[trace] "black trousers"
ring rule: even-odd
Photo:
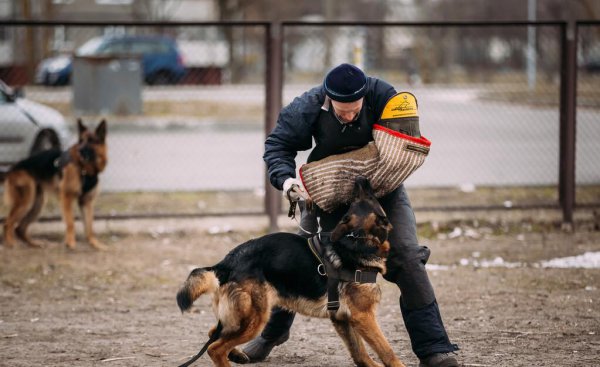
[[[432,354],[455,351],[459,348],[450,342],[444,327],[433,289],[425,269],[425,265],[431,252],[427,247],[418,245],[415,216],[405,190],[402,186],[391,193],[379,199],[393,227],[389,237],[391,247],[389,256],[386,262],[387,272],[384,278],[398,286],[401,292],[399,303],[404,322],[410,338],[413,351],[420,359]],[[323,231],[327,232],[332,230],[346,212],[348,207],[340,207],[332,213],[326,213],[321,211],[309,212],[301,205],[300,235],[309,236],[306,232],[317,233],[319,223]],[[293,322],[295,314],[279,308],[274,308],[270,319],[263,331],[262,336],[267,339],[275,339],[289,331]]]

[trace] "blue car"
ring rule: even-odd
[[[140,55],[142,59],[144,81],[148,84],[153,85],[174,84],[180,81],[186,71],[181,54],[174,40],[170,38],[161,36],[108,36],[92,38],[85,43],[75,51],[75,56],[95,56]],[[72,71],[72,56],[63,55],[42,60],[36,71],[36,83],[45,85],[56,86],[70,84]]]

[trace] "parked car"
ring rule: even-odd
[[[21,94],[15,91],[0,80],[0,173],[4,172],[13,164],[33,154],[46,149],[57,148],[63,149],[70,141],[71,135],[64,117],[57,111],[49,107],[24,98]]]
[[[136,36],[126,35],[124,36],[104,36],[90,39],[75,51],[75,56],[103,56],[136,55],[141,57],[144,81],[148,84],[152,85],[173,84],[178,82],[184,75],[186,71],[181,54],[174,40],[163,36]],[[72,55],[61,55],[43,60],[38,66],[36,74],[36,83],[55,86],[70,84],[72,72]]]

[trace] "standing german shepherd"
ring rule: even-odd
[[[330,234],[321,234],[322,238],[329,236],[331,241],[324,241],[319,246],[324,257],[316,254],[313,243],[298,235],[287,233],[270,234],[247,242],[236,247],[220,262],[213,266],[193,270],[176,297],[181,311],[188,310],[196,299],[205,293],[213,293],[213,310],[219,323],[209,331],[209,340],[199,354],[181,366],[187,366],[201,356],[206,349],[215,366],[230,366],[228,357],[241,363],[248,362],[247,356],[235,347],[252,339],[262,330],[269,318],[272,307],[278,306],[310,316],[331,319],[336,330],[349,350],[352,358],[358,366],[374,367],[379,365],[370,358],[363,344],[363,339],[369,344],[386,366],[400,367],[404,366],[396,356],[380,329],[376,319],[376,307],[380,299],[380,290],[372,276],[370,284],[356,281],[356,274],[369,270],[376,276],[377,272],[385,273],[385,259],[389,253],[388,232],[392,229],[383,209],[376,199],[367,180],[359,177],[355,184],[353,201],[347,213]],[[330,278],[335,274],[341,274],[345,269],[352,274],[351,281],[340,279],[333,290],[340,302],[332,310]]]
[[[93,220],[93,204],[98,191],[98,175],[105,169],[107,162],[107,150],[105,141],[107,132],[106,120],[102,120],[94,131],[90,131],[83,124],[78,118],[78,142],[65,151],[54,149],[41,152],[15,164],[6,175],[5,184],[5,201],[10,210],[4,222],[4,244],[9,247],[15,247],[15,236],[30,246],[41,247],[40,243],[33,241],[27,234],[28,226],[36,220],[44,204],[44,191],[49,189],[58,190],[63,219],[66,225],[66,236],[65,241],[68,248],[73,249],[76,245],[74,226],[73,202],[77,201],[82,212],[87,240],[94,248],[100,250],[106,247],[95,238],[92,228]]]

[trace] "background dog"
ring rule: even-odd
[[[213,266],[193,270],[176,297],[181,311],[188,310],[196,299],[205,293],[213,294],[213,307],[218,323],[209,333],[209,342],[196,356],[182,366],[188,366],[206,350],[216,366],[230,366],[227,355],[231,352],[231,359],[241,362],[249,358],[235,347],[252,339],[264,328],[273,306],[278,306],[313,317],[330,318],[336,330],[348,348],[355,363],[360,366],[380,366],[368,356],[363,343],[363,339],[370,345],[386,366],[404,366],[395,355],[376,321],[376,307],[380,299],[380,288],[374,283],[363,284],[351,281],[341,281],[337,287],[340,302],[338,310],[328,311],[328,278],[320,274],[317,270],[321,262],[309,247],[305,238],[291,233],[275,233],[251,240],[235,248],[220,262]],[[352,203],[347,213],[330,234],[330,241],[324,241],[325,256],[337,269],[374,269],[385,274],[385,258],[390,250],[387,236],[391,226],[365,178],[358,178],[355,184]]]
[[[104,245],[99,242],[94,235],[92,227],[93,221],[93,204],[98,191],[98,175],[105,169],[107,162],[107,148],[105,143],[107,131],[106,121],[102,120],[94,131],[90,131],[83,124],[78,118],[78,142],[65,151],[54,149],[41,152],[15,164],[6,175],[5,184],[5,202],[10,209],[4,223],[4,244],[12,248],[15,244],[15,237],[34,247],[41,247],[40,243],[31,240],[27,233],[28,226],[37,219],[45,201],[44,191],[49,190],[58,191],[63,219],[66,225],[65,243],[72,250],[76,245],[74,226],[73,202],[76,201],[81,209],[84,222],[87,241],[96,249],[105,249]]]

